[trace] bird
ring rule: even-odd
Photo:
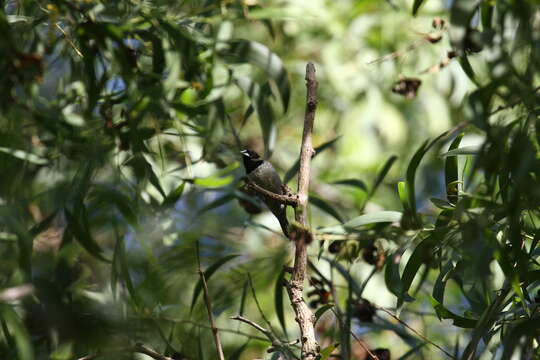
[[[273,193],[280,195],[284,194],[283,184],[278,173],[270,162],[263,159],[254,151],[250,149],[245,149],[241,151],[244,166],[248,180],[254,183],[260,187]],[[289,223],[286,216],[286,206],[277,200],[260,195],[259,197],[263,201],[279,222],[285,237],[289,238]]]

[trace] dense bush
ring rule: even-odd
[[[198,264],[203,268],[226,358],[300,358],[297,327],[283,284],[293,245],[279,234],[276,220],[260,211],[261,202],[244,192],[239,150],[249,146],[272,160],[292,188],[297,171],[305,96],[304,63],[314,61],[319,82],[319,106],[315,122],[310,221],[313,234],[304,300],[314,309],[322,360],[335,355],[345,359],[391,358],[532,359],[539,358],[540,248],[540,122],[539,118],[540,10],[535,1],[374,1],[311,2],[295,1],[52,1],[47,3],[26,0],[3,2],[0,49],[0,255],[0,359],[130,358],[137,352],[156,358],[199,359],[216,357]],[[229,318],[239,314],[263,326],[266,333]],[[430,33],[415,34],[406,27],[420,27]]]

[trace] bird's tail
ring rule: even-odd
[[[283,216],[278,217],[279,222],[283,232],[284,236],[290,239],[289,228],[289,223],[284,213]]]

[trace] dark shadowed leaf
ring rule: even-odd
[[[84,204],[79,218],[75,218],[73,214],[66,208],[64,208],[64,212],[69,230],[83,247],[89,253],[98,259],[107,262],[111,262],[103,256],[103,252],[101,248],[94,239],[87,224],[86,213]]]
[[[334,304],[326,304],[321,307],[315,312],[315,320],[314,324],[316,324],[323,314],[334,307]]]
[[[162,204],[162,206],[170,206],[175,204],[179,200],[182,195],[185,188],[185,186],[186,182],[182,182],[179,186],[170,192],[165,199]]]
[[[284,306],[283,297],[284,293],[285,269],[282,269],[278,276],[276,280],[274,291],[274,305],[276,314],[284,332],[284,334],[287,334],[286,323],[284,312]]]
[[[416,16],[419,9],[422,5],[424,2],[424,0],[414,0],[413,6],[412,9],[412,15],[415,16]]]
[[[354,187],[366,192],[368,191],[367,188],[366,184],[361,180],[357,179],[345,179],[343,180],[336,181],[331,183],[337,185],[344,185]]]
[[[239,255],[235,254],[231,254],[223,257],[219,259],[205,270],[203,273],[206,280],[208,282],[212,275],[221,267],[229,261],[239,256]],[[199,295],[202,289],[202,280],[199,278],[194,290],[191,304],[190,309],[192,311]]]
[[[370,196],[372,196],[376,192],[378,188],[381,184],[391,168],[393,164],[397,159],[398,158],[396,155],[392,155],[385,163],[384,165],[378,173],[373,185],[373,186],[370,192]]]
[[[240,357],[246,348],[249,343],[250,340],[248,340],[240,347],[233,352],[228,358],[228,360],[239,360],[240,358]]]
[[[458,183],[459,179],[458,175],[458,160],[457,156],[452,156],[446,155],[445,166],[445,182],[446,188],[447,198],[450,203],[455,205],[457,203],[458,195]],[[449,152],[458,148],[462,138],[464,134],[460,134],[454,139],[449,148]]]
[[[477,320],[463,317],[453,313],[432,297],[430,297],[430,301],[438,316],[443,319],[449,319],[453,320],[453,325],[463,328],[474,328],[477,324]]]
[[[340,222],[344,221],[342,217],[336,209],[330,204],[322,198],[314,194],[310,194],[309,197],[310,203],[312,204],[324,212],[328,214],[333,217]]]
[[[0,314],[10,334],[6,334],[3,336],[9,336],[14,339],[16,347],[16,359],[25,360],[33,360],[34,358],[32,342],[25,326],[11,305],[0,304]]]

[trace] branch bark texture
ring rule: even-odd
[[[300,156],[300,165],[298,183],[298,204],[295,210],[295,219],[301,226],[295,230],[295,235],[291,237],[295,244],[295,254],[294,265],[290,281],[287,286],[288,293],[301,333],[301,339],[302,359],[312,360],[316,359],[320,349],[315,337],[314,324],[314,316],[303,298],[303,289],[307,266],[307,248],[313,237],[308,227],[307,220],[308,192],[310,177],[310,169],[311,159],[314,154],[312,143],[312,136],[315,113],[317,102],[317,83],[315,75],[315,68],[312,63],[308,63],[306,69],[306,83],[307,91],[303,133]]]

